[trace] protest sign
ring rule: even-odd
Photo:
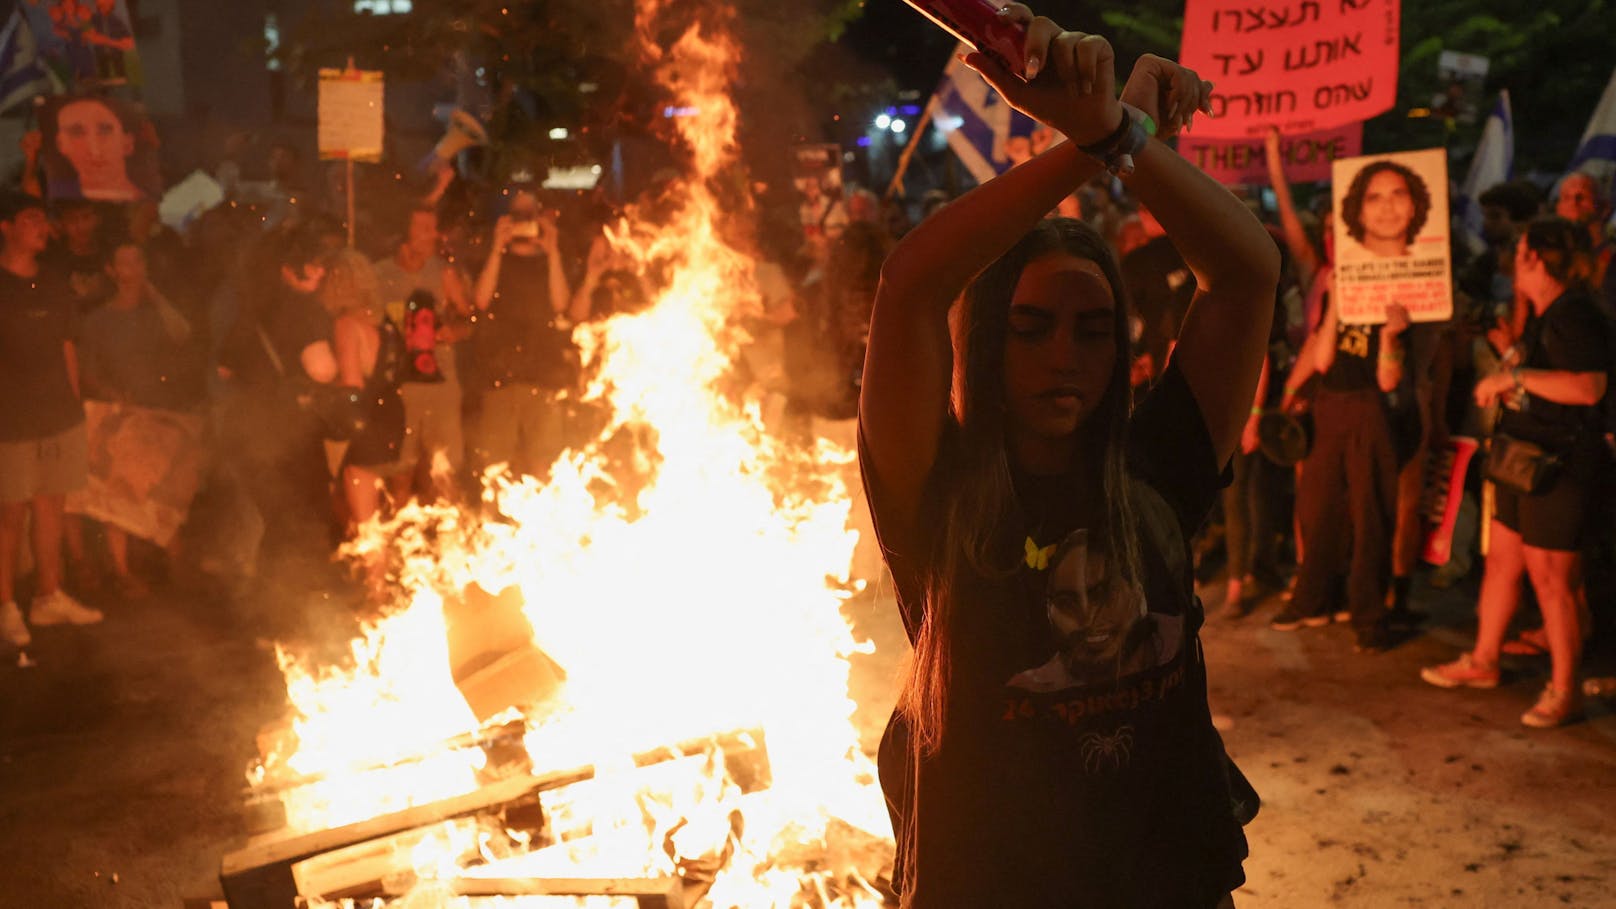
[[[800,196],[799,219],[808,243],[817,245],[826,243],[839,235],[848,219],[843,197],[842,149],[836,144],[807,144],[794,147],[793,183]]]
[[[41,110],[42,156],[49,199],[79,198],[115,202],[135,201],[159,195],[161,186],[155,131],[141,107],[120,99],[91,94],[52,96]]]
[[[319,73],[318,106],[318,146],[320,159],[375,162],[381,159],[384,137],[384,81],[382,72],[350,69],[321,69]]]
[[[204,421],[200,416],[172,411],[89,400],[84,402],[89,450],[89,469],[86,487],[67,496],[66,510],[118,527],[134,536],[167,546],[183,524],[200,485],[205,464]]]
[[[1264,138],[1224,140],[1206,139],[1185,134],[1178,138],[1178,151],[1203,171],[1225,185],[1267,184],[1269,180]],[[1333,160],[1360,155],[1362,150],[1362,123],[1355,123],[1335,129],[1281,138],[1281,157],[1287,179],[1293,182],[1316,182],[1330,180]]]
[[[1336,299],[1340,320],[1346,324],[1378,324],[1386,321],[1386,308],[1394,303],[1403,305],[1414,322],[1444,321],[1452,316],[1450,227],[1446,153],[1442,148],[1338,160],[1333,164],[1333,193]]]
[[[126,0],[24,0],[17,5],[24,14],[39,56],[61,84],[69,88],[130,83],[139,71],[135,42]]]
[[[1325,130],[1364,120],[1389,109],[1395,103],[1399,60],[1399,0],[1261,0],[1233,3],[1223,0],[1187,0],[1181,56],[1183,63],[1214,84],[1211,106],[1214,117],[1197,119],[1194,130],[1198,138],[1260,137],[1272,125],[1289,135]]]

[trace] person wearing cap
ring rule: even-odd
[[[79,603],[61,588],[65,496],[86,483],[88,454],[74,343],[75,318],[73,296],[63,277],[41,266],[39,259],[49,240],[50,222],[39,199],[19,194],[0,196],[0,637],[16,648],[26,647],[33,639],[28,625],[91,624],[102,621],[102,613]],[[27,623],[16,601],[16,573],[24,529],[31,517],[36,576]]]

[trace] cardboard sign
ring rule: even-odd
[[[379,161],[383,152],[384,129],[384,79],[381,71],[321,69],[319,73],[318,108],[318,138],[319,156],[323,160]]]
[[[1235,3],[1228,0],[1187,0],[1181,57],[1183,63],[1214,84],[1211,119],[1198,119],[1194,127],[1199,138],[1259,137],[1272,125],[1288,135],[1329,129],[1364,120],[1387,110],[1395,103],[1398,73],[1400,0],[1261,0]]]
[[[1228,140],[1213,140],[1185,134],[1178,138],[1178,151],[1203,171],[1225,185],[1265,185],[1269,183],[1264,139],[1260,138]],[[1362,123],[1356,123],[1331,130],[1281,137],[1281,155],[1287,179],[1293,182],[1317,182],[1330,180],[1332,163],[1337,159],[1358,156],[1362,151]]]
[[[155,129],[140,106],[119,98],[97,94],[51,96],[41,111],[42,152],[47,196],[52,200],[76,198],[110,202],[130,202],[160,195],[161,185]]]
[[[1442,148],[1339,160],[1333,164],[1333,197],[1335,256],[1335,291],[1340,320],[1346,324],[1379,324],[1386,321],[1386,308],[1394,302],[1403,305],[1414,322],[1444,321],[1452,317],[1451,253],[1446,153]]]
[[[68,495],[65,510],[119,527],[134,536],[167,546],[184,524],[206,468],[205,421],[198,415],[86,399],[84,403],[89,449],[88,485]]]
[[[71,89],[102,85],[139,84],[139,67],[134,36],[126,0],[27,0],[17,5],[25,16],[40,57],[59,82]]]
[[[806,144],[794,147],[793,183],[799,195],[799,220],[809,245],[822,246],[839,237],[849,220],[844,202],[843,154],[839,144]]]

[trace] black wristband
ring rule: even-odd
[[[1101,162],[1109,172],[1118,177],[1130,176],[1134,169],[1134,155],[1144,148],[1149,139],[1149,133],[1131,107],[1123,104],[1121,122],[1113,133],[1100,142],[1086,146],[1079,146],[1079,150]]]

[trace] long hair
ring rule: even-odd
[[[322,304],[333,317],[349,315],[370,323],[377,321],[381,314],[379,283],[373,267],[364,255],[354,250],[344,249],[334,254],[328,262],[326,274],[320,286],[319,295]]]
[[[1366,228],[1362,219],[1362,210],[1369,183],[1373,177],[1382,172],[1393,172],[1403,180],[1409,192],[1414,209],[1403,239],[1405,243],[1413,243],[1428,219],[1432,206],[1431,195],[1424,181],[1415,171],[1395,161],[1383,160],[1374,162],[1362,168],[1355,176],[1343,198],[1341,216],[1350,236],[1360,244],[1365,240]]]
[[[1068,253],[1097,263],[1110,286],[1115,304],[1114,337],[1117,358],[1099,406],[1080,428],[1079,462],[1092,471],[1105,500],[1106,527],[1089,538],[1107,551],[1122,573],[1116,579],[1125,583],[1140,580],[1136,516],[1128,490],[1124,456],[1131,401],[1126,290],[1114,255],[1098,233],[1080,220],[1046,219],[980,275],[966,291],[958,354],[965,375],[954,407],[958,433],[941,457],[955,458],[957,480],[940,491],[938,527],[925,584],[925,605],[911,666],[899,704],[909,723],[911,750],[917,758],[934,754],[941,745],[949,706],[947,692],[951,670],[957,586],[963,577],[1005,578],[1016,571],[1022,552],[1005,550],[1004,540],[1022,521],[1007,448],[1007,416],[1004,364],[1011,298],[1025,266],[1049,253]]]

